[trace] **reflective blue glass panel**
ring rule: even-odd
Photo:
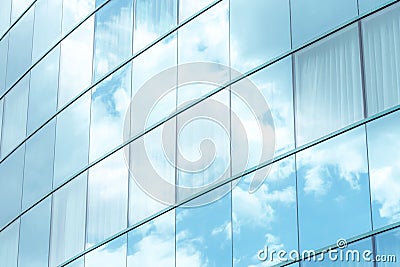
[[[340,238],[349,238],[371,230],[370,200],[367,161],[366,141],[364,127],[359,127],[301,152],[297,155],[298,199],[299,233],[300,249],[319,249],[325,246],[333,244]]]

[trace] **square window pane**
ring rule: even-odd
[[[400,104],[400,5],[397,4],[378,13],[366,18],[362,23],[365,70],[365,81],[368,115],[373,115],[379,112],[394,106]]]
[[[295,69],[296,85],[295,92],[297,145],[299,146],[346,126],[363,118],[363,101],[361,85],[361,78],[360,57],[357,25],[353,25],[327,38],[316,44],[301,51],[295,55]]]
[[[368,147],[371,190],[373,224],[374,230],[396,222],[400,221],[400,168],[399,164],[400,156],[400,142],[399,138],[400,132],[400,111],[370,122],[367,125]]]
[[[330,30],[331,30],[357,16],[358,14],[357,0],[328,0],[324,1],[312,0],[295,0],[291,2],[292,26],[292,42],[294,47],[296,47]]]
[[[350,238],[364,233],[371,230],[370,198],[368,177],[366,144],[364,127],[359,127],[301,152],[297,156],[298,197],[299,237],[301,250],[312,249],[316,250],[335,243],[340,238]]]

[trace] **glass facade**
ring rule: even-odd
[[[375,0],[214,0],[0,0],[0,267],[107,266],[243,267],[266,266],[397,266],[400,254],[400,1]],[[336,259],[330,254],[336,249]]]

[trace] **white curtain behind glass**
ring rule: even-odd
[[[395,7],[389,10],[372,17],[367,20],[363,21],[363,36],[366,86],[368,115],[372,115],[396,105],[400,103],[400,5],[396,5]]]
[[[300,145],[313,140],[363,118],[362,92],[361,85],[360,57],[357,27],[354,25],[341,32],[295,55],[296,103],[296,120],[297,144]]]

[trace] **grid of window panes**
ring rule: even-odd
[[[152,0],[0,0],[0,267],[58,266],[73,259],[69,266],[269,266],[280,262],[259,262],[256,253],[266,245],[274,249],[295,250],[318,249],[335,243],[338,238],[352,238],[400,222],[400,70],[400,3],[382,0]],[[123,138],[124,122],[131,98],[149,78],[167,68],[194,61],[215,62],[229,66],[243,73],[256,69],[248,78],[257,86],[268,103],[274,120],[276,137],[276,157],[283,156],[272,167],[267,178],[254,194],[247,193],[252,174],[242,177],[235,188],[216,202],[193,208],[176,207],[151,219],[148,218],[169,207],[152,199],[130,177],[124,155]],[[218,177],[227,165],[231,176],[235,174],[235,162],[230,156],[240,149],[239,144],[231,143],[225,133],[203,123],[195,123],[189,129],[168,137],[173,146],[195,157],[203,134],[211,134],[220,146],[215,162],[220,164],[206,175]],[[129,143],[130,168],[141,168],[141,157],[153,158],[158,173],[180,183],[199,177],[183,173],[162,157],[161,135],[164,123]],[[214,86],[189,86],[175,90],[149,117],[149,125],[162,121],[183,102],[195,100],[213,90]],[[397,229],[364,239],[350,245],[400,256]],[[238,115],[250,136],[254,124],[230,88],[241,87],[239,81],[210,97],[230,107],[231,112]],[[249,168],[256,166],[262,140],[249,138]],[[134,146],[140,142],[150,144],[145,155],[137,154]],[[343,129],[342,133],[307,147],[311,142]],[[363,262],[356,266],[391,266],[386,263]],[[317,265],[295,262],[293,266]],[[184,112],[171,119],[179,121]],[[223,113],[229,121],[231,113]],[[356,127],[345,128],[360,122]]]

